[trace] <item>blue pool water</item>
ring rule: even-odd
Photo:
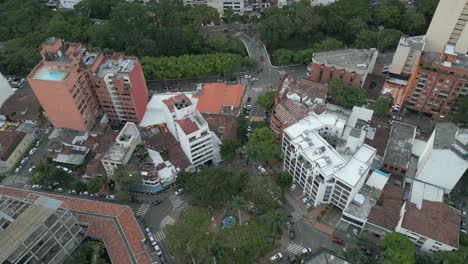
[[[65,75],[65,73],[63,73],[51,71],[52,72],[45,72],[41,74],[40,73],[39,79],[42,80],[55,81],[59,81],[63,79]]]

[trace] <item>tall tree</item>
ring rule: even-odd
[[[247,203],[247,202],[244,197],[238,195],[234,195],[231,201],[231,204],[232,208],[238,211],[239,224],[242,225],[241,210],[246,207]]]
[[[378,263],[381,264],[385,264],[389,263],[396,264],[411,264],[415,263],[415,258],[416,252],[414,244],[405,236],[396,232],[392,232],[394,233],[387,234],[384,238],[380,243],[381,249],[381,257]]]
[[[262,217],[269,227],[273,238],[272,243],[274,246],[276,238],[281,234],[287,220],[287,216],[284,211],[280,210],[273,210],[275,211],[271,211],[264,215]]]
[[[275,136],[271,130],[267,127],[261,127],[263,128],[258,128],[254,130],[251,136],[247,146],[247,151],[249,159],[259,162],[266,162],[280,157],[280,147],[275,142]]]
[[[466,95],[460,95],[455,101],[452,110],[449,114],[449,119],[453,122],[462,127],[468,127],[468,96]]]

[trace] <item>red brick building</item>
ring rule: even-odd
[[[458,54],[453,51],[453,46],[447,45],[446,49],[441,53],[432,52],[424,53],[413,74],[410,79],[404,96],[407,108],[429,114],[433,116],[442,118],[446,117],[451,110],[455,99],[460,95],[468,95],[468,57],[462,54]]]
[[[341,49],[343,50],[338,50],[314,53],[312,61],[308,67],[308,72],[307,74],[312,81],[317,82],[327,82],[331,79],[341,79],[345,84],[358,88],[362,87],[368,72],[372,72],[374,66],[379,52],[375,49],[366,50],[348,49]]]

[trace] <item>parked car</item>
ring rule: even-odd
[[[289,232],[289,239],[294,240],[295,236],[295,231],[292,229],[290,229]]]
[[[311,206],[314,205],[310,202],[309,202],[305,205],[306,207],[307,208],[313,207]]]
[[[278,253],[276,254],[269,259],[272,261],[276,261],[282,259],[283,257],[282,253]]]
[[[259,80],[260,79],[253,77],[255,78],[251,78],[251,82],[254,82]]]
[[[22,159],[20,163],[20,165],[24,165],[29,159],[29,157],[26,157]]]
[[[49,127],[47,128],[46,128],[44,132],[46,133],[44,134],[49,134],[51,132],[52,128],[53,127]]]
[[[245,75],[244,78],[246,79],[250,79],[251,77],[251,75]]]
[[[313,251],[312,250],[311,248],[306,248],[302,249],[301,253],[304,254],[309,254]]]
[[[165,256],[160,255],[162,256],[159,256],[160,263],[162,264],[166,264],[167,262],[164,257]]]
[[[43,140],[38,140],[35,145],[37,147],[39,147],[41,145],[42,141]]]
[[[37,148],[33,147],[35,148],[33,148],[29,151],[29,155],[33,155],[37,150]]]
[[[145,227],[145,229],[144,229],[147,235],[148,236],[152,236],[152,232],[150,228],[149,227]]]
[[[265,174],[266,172],[265,168],[261,167],[263,166],[258,166],[258,168],[261,173]]]
[[[15,169],[15,173],[17,174],[21,171],[22,167],[21,165],[19,166]]]
[[[176,190],[175,194],[178,195],[182,193],[183,189],[184,188],[178,188],[180,189]]]
[[[345,243],[344,240],[342,240],[336,237],[333,237],[331,238],[332,242],[333,242],[340,245],[344,246]]]
[[[34,166],[33,166],[29,168],[28,172],[32,174],[34,171],[36,167]]]
[[[149,236],[148,237],[152,246],[156,246],[157,244],[157,243],[153,236],[151,235]]]
[[[294,191],[297,187],[297,185],[296,184],[292,184],[290,188],[291,191]]]
[[[109,194],[106,196],[106,199],[110,200],[114,200],[115,199],[114,196],[115,195]]]
[[[160,245],[155,244],[157,245],[154,245],[154,248],[158,256],[162,255],[162,252],[159,246]]]
[[[156,200],[151,204],[154,206],[161,204],[163,202],[160,200]]]
[[[310,199],[309,197],[304,197],[302,200],[302,201],[305,205]]]

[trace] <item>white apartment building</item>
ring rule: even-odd
[[[376,150],[369,146],[364,144],[355,152],[342,155],[329,144],[325,138],[335,137],[340,138],[343,132],[345,121],[335,117],[333,120],[332,115],[318,116],[312,112],[308,116],[284,130],[282,145],[283,166],[283,170],[288,172],[293,178],[294,182],[300,186],[303,190],[304,196],[309,197],[311,205],[316,207],[323,203],[330,203],[343,210],[348,206],[362,186],[370,169],[370,166],[375,156]]]
[[[179,94],[168,94],[154,95],[148,105],[146,113],[140,125],[144,127],[161,124],[165,124],[168,130],[180,144],[182,149],[189,160],[193,169],[211,161],[217,164],[218,160],[216,153],[217,149],[215,143],[216,135],[209,130],[208,124],[201,114],[195,109],[199,99],[193,97],[193,94],[177,93]]]
[[[183,2],[185,6],[189,6],[204,5],[217,9],[221,17],[224,13],[228,8],[232,9],[235,13],[243,15],[245,11],[252,11],[252,8],[247,8],[247,7],[244,0],[184,0]]]
[[[454,52],[461,54],[468,54],[468,29],[467,25],[468,17],[468,0],[440,0],[429,27],[426,34],[426,45],[423,51],[430,52],[437,52],[439,53],[445,49],[446,44],[450,44],[454,46]]]
[[[119,166],[127,164],[137,145],[141,144],[142,142],[141,136],[135,123],[127,122],[123,128],[117,136],[116,140],[110,146],[108,150],[105,154],[101,161],[105,169],[106,173],[109,177],[113,176],[115,171]]]
[[[73,9],[75,5],[79,3],[80,2],[82,1],[80,0],[60,0],[60,7],[62,8],[69,9]]]
[[[12,95],[13,95],[14,91],[10,84],[8,82],[0,72],[0,108],[4,102]]]
[[[414,37],[403,36],[401,37],[397,48],[394,54],[391,65],[389,67],[389,72],[392,74],[405,76],[407,81],[409,76],[413,73],[414,68],[419,60],[422,52],[425,46],[425,36],[424,35],[420,36],[412,36]]]

